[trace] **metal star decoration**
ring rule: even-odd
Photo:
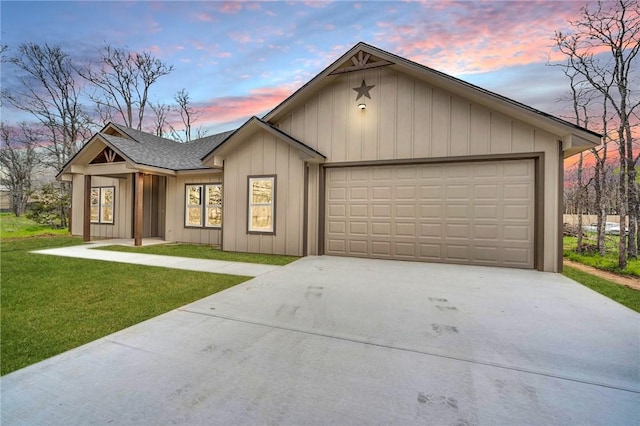
[[[352,89],[358,93],[356,100],[356,101],[360,99],[363,95],[364,96],[368,98],[371,99],[371,97],[369,93],[370,90],[375,87],[375,85],[367,86],[365,82],[365,80],[362,80],[361,86],[356,88]]]

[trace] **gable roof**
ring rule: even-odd
[[[584,150],[579,146],[593,147],[599,145],[602,135],[516,101],[415,62],[380,49],[360,41],[352,48],[269,112],[262,119],[267,122],[272,122],[283,116],[300,102],[304,102],[306,98],[319,90],[339,74],[356,69],[365,69],[383,66],[388,66],[392,67],[454,94],[528,123],[557,135],[565,142],[565,150],[572,150],[571,154]],[[355,64],[360,60],[364,60],[361,64]],[[367,58],[371,61],[365,64]]]
[[[230,135],[224,140],[202,157],[202,162],[207,163],[213,159],[216,155],[224,155],[224,153],[233,148],[233,146],[244,138],[259,130],[263,130],[294,147],[304,155],[307,161],[314,162],[321,162],[325,160],[325,156],[312,148],[257,117],[253,116],[239,128]]]
[[[229,131],[201,138],[184,143],[178,142],[114,123],[108,123],[100,132],[96,133],[74,157],[67,162],[58,176],[63,174],[85,148],[97,141],[102,142],[117,153],[127,161],[138,166],[147,166],[174,171],[209,169],[199,159],[223,141],[233,132]]]

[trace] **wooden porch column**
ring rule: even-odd
[[[91,175],[84,175],[84,187],[83,210],[83,242],[90,242],[91,224]],[[72,219],[70,217],[70,222]]]
[[[143,197],[144,193],[143,182],[143,174],[138,171],[135,175],[135,179],[134,210],[134,246],[142,246],[143,224]]]

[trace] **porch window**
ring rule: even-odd
[[[274,213],[275,201],[275,176],[262,176],[258,177],[249,177],[248,182],[248,233],[275,233],[275,217]]]
[[[91,187],[90,219],[91,223],[102,224],[114,224],[114,203],[115,187],[112,186],[108,187]]]
[[[222,184],[217,183],[215,184],[192,184],[186,185],[186,201],[185,226],[190,227],[204,227],[219,228],[222,224]]]

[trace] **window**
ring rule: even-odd
[[[275,233],[274,211],[275,201],[275,176],[266,176],[264,177],[249,177],[248,212],[248,232],[267,233]]]
[[[115,187],[91,187],[90,218],[91,223],[108,224],[114,224],[114,201]]]
[[[221,227],[222,223],[222,184],[192,184],[186,185],[186,201],[185,226],[190,227]]]

